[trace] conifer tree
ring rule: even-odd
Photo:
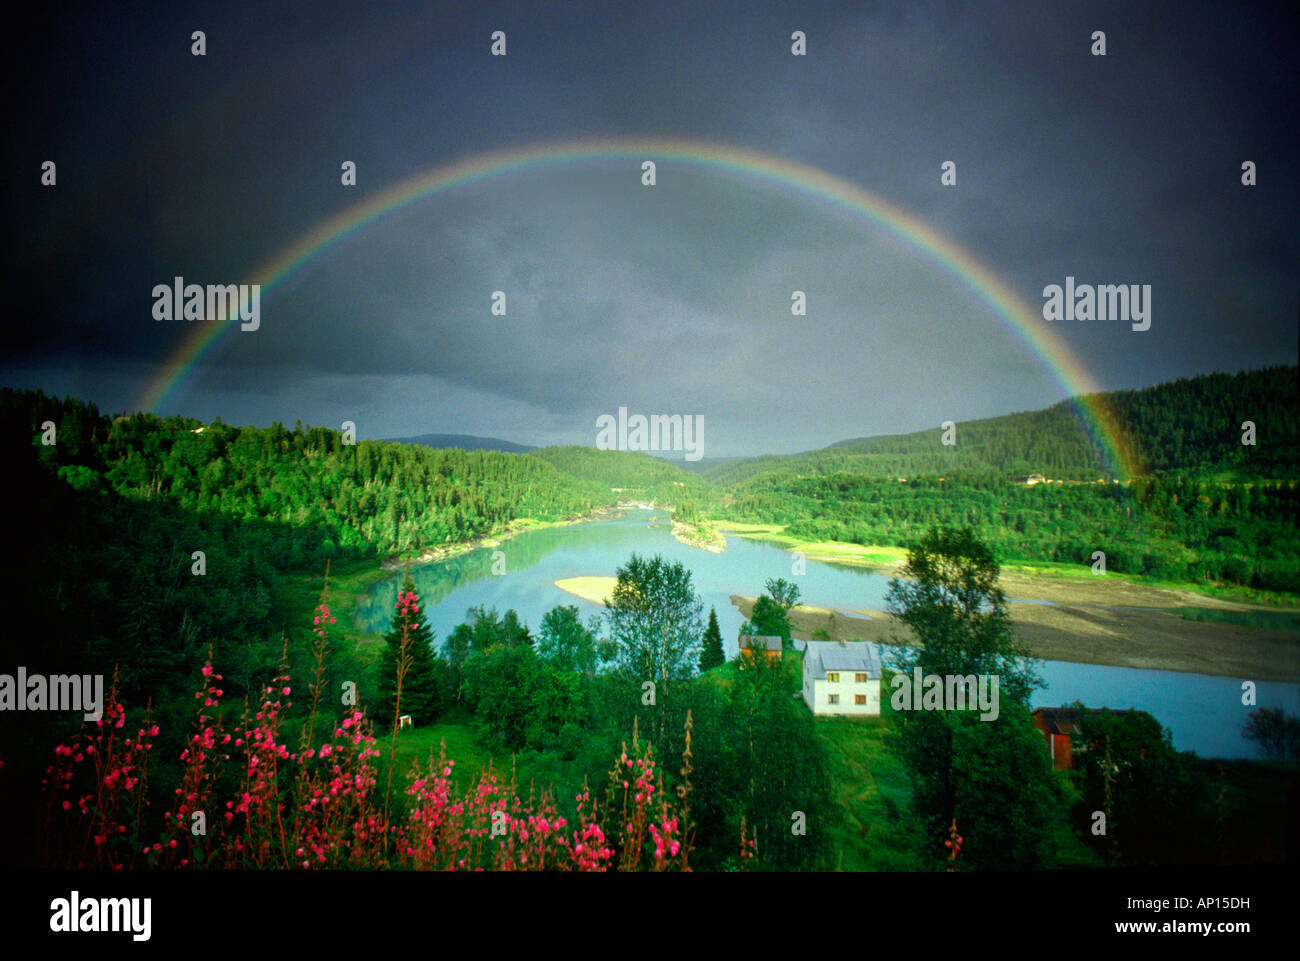
[[[442,708],[442,692],[435,660],[434,633],[426,620],[412,580],[408,576],[399,594],[392,626],[385,636],[386,644],[381,658],[378,709],[374,717],[378,724],[391,724],[396,710],[398,668],[403,652],[408,661],[401,683],[400,714],[411,715],[416,726],[434,721]]]
[[[716,615],[716,609],[711,607],[709,621],[704,636],[702,650],[700,658],[700,670],[704,671],[721,665],[726,662],[722,639]]]

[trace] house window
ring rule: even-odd
[[[860,683],[864,683],[868,681],[868,677],[866,672],[855,672],[855,682]]]
[[[855,697],[855,705],[866,705],[867,702],[866,695],[862,694],[856,694]]]
[[[839,695],[833,693],[828,695],[828,704],[835,705],[839,703]]]
[[[827,677],[828,682],[837,683],[839,680],[839,672],[828,672]]]

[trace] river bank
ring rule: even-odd
[[[1189,620],[1167,611],[1131,607],[1108,608],[1066,604],[1012,603],[1010,607],[1015,633],[1033,656],[1048,660],[1195,673],[1260,681],[1300,682],[1300,636],[1296,632],[1231,624],[1209,624]],[[832,640],[863,640],[886,644],[915,644],[911,630],[884,611],[861,608],[838,610],[799,604],[789,612],[793,636],[807,641],[815,631],[824,631]],[[746,618],[750,617],[755,598],[733,594],[731,600]]]
[[[1288,611],[1300,617],[1300,607],[1290,595],[1269,595],[1267,603],[1257,603],[1243,592],[1224,588],[1154,581],[1113,573],[1095,575],[1085,565],[1037,565],[1014,562],[1003,562],[998,582],[1009,597],[1061,604],[1084,604],[1110,607],[1179,608],[1199,607],[1226,611],[1272,613]],[[719,532],[773,545],[811,560],[868,568],[888,577],[899,577],[906,562],[906,550],[902,547],[831,542],[809,542],[784,533],[781,525],[733,522],[712,522]]]
[[[683,545],[716,553],[722,553],[726,548],[726,539],[723,533],[705,522],[697,524],[688,524],[673,520],[671,530],[674,539]]]
[[[443,560],[483,548],[494,548],[521,533],[538,530],[613,519],[623,516],[624,510],[635,505],[627,505],[620,503],[616,506],[600,508],[579,516],[559,521],[544,522],[526,518],[513,519],[500,531],[474,539],[428,548],[413,556],[391,555],[380,562],[381,570],[391,573],[399,570],[408,565],[417,565]]]

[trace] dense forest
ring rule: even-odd
[[[786,525],[786,533],[806,539],[907,546],[932,525],[970,526],[1005,559],[1088,564],[1095,550],[1105,552],[1107,570],[1201,583],[1218,582],[1265,590],[1300,591],[1300,495],[1295,486],[1300,470],[1300,423],[1296,402],[1296,367],[1185,379],[1143,390],[1097,395],[1094,400],[1111,411],[1143,463],[1142,475],[1116,483],[1069,401],[1041,411],[957,424],[955,447],[943,447],[938,430],[848,442],[803,455],[756,458],[713,465],[703,476],[728,488],[724,518]],[[1248,419],[1255,424],[1256,444],[1243,445],[1241,424]],[[1053,483],[1025,484],[1030,474],[1042,474]]]
[[[655,503],[672,506],[684,498],[707,504],[717,503],[718,496],[712,485],[677,465],[641,452],[602,451],[586,447],[569,446],[540,448],[529,455],[545,461],[567,476],[597,483],[603,489],[618,488],[626,500]]]
[[[1276,367],[1235,374],[1210,374],[1136,390],[1090,395],[1089,402],[1108,410],[1138,459],[1138,473],[1181,473],[1236,481],[1294,479],[1300,462],[1300,412],[1297,408],[1297,367]],[[955,471],[991,473],[1007,478],[1037,474],[1060,480],[1128,479],[1108,462],[1082,423],[1075,401],[1064,401],[1044,410],[957,423],[955,446],[942,446],[940,428],[907,434],[851,440],[803,454],[729,460],[710,465],[703,475],[716,484],[730,487],[757,480],[843,473],[891,478],[949,474]],[[1243,446],[1241,424],[1248,420],[1256,425],[1256,445]]]
[[[722,514],[735,519],[787,525],[785,532],[806,539],[906,546],[930,526],[969,526],[1005,559],[1090,564],[1094,550],[1106,553],[1106,570],[1194,582],[1222,582],[1266,590],[1300,591],[1300,492],[1292,482],[1229,485],[1156,475],[1126,484],[1022,484],[988,475],[913,478],[905,482],[845,474],[814,477],[766,478],[746,486]]]

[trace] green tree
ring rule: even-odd
[[[1000,567],[991,550],[978,540],[970,529],[932,528],[912,550],[902,570],[905,579],[891,579],[886,597],[888,611],[913,630],[919,646],[896,646],[893,666],[908,676],[918,666],[924,675],[998,675],[1000,696],[1028,705],[1030,694],[1041,684],[1026,650],[1014,635],[1004,593],[998,585]]]
[[[791,628],[786,611],[782,606],[765,594],[757,599],[752,610],[749,625],[750,630],[753,634],[782,637],[784,649],[791,648]]]
[[[775,660],[761,657],[743,662],[736,682],[730,688],[725,723],[723,769],[726,773],[721,791],[733,808],[733,819],[743,813],[751,837],[758,839],[757,868],[776,871],[828,869],[832,843],[827,828],[836,818],[829,758],[815,731],[815,721],[805,705],[791,696],[801,683],[792,659]],[[734,823],[731,836],[738,834],[740,824]]]
[[[964,838],[961,863],[980,870],[1031,870],[1044,864],[1049,825],[1060,819],[1060,794],[1041,735],[1034,727],[1027,708],[1015,702],[1007,702],[996,721],[983,721],[974,710],[934,715],[950,729],[952,750],[953,815]]]
[[[798,603],[801,593],[797,585],[782,578],[776,578],[766,580],[765,585],[767,595],[788,614],[789,610]]]
[[[512,751],[519,751],[538,739],[535,711],[539,674],[542,666],[531,646],[514,646],[496,645],[486,652],[472,657],[466,669],[468,698],[474,705],[480,738],[489,744],[498,744]]]
[[[722,638],[717,620],[716,609],[711,607],[708,624],[704,635],[699,664],[701,672],[725,664],[725,656]]]
[[[1258,708],[1250,713],[1242,732],[1244,737],[1257,743],[1262,749],[1267,759],[1280,760],[1288,757],[1293,760],[1300,759],[1300,718],[1287,715],[1281,708]]]
[[[521,622],[516,612],[512,609],[508,609],[502,619],[502,635],[505,643],[510,647],[523,646],[531,646],[533,641],[527,625]]]
[[[901,675],[895,683],[910,684],[914,669],[943,678],[989,675],[998,679],[996,717],[985,721],[978,709],[919,710],[920,691],[911,692],[915,709],[903,712],[897,735],[899,752],[913,780],[913,804],[931,848],[925,853],[940,856],[945,833],[954,819],[967,840],[962,861],[980,868],[1025,869],[1040,865],[1057,789],[1047,757],[1028,717],[1028,699],[1038,680],[1029,659],[1013,637],[1004,595],[997,583],[999,568],[995,557],[970,530],[931,529],[909,553],[903,572],[911,581],[892,579],[887,597],[889,611],[912,629],[921,645],[897,648],[892,665]]]
[[[658,555],[649,559],[633,554],[627,565],[618,569],[616,585],[606,613],[609,637],[616,646],[616,666],[624,673],[654,681],[690,677],[697,669],[702,628],[702,604],[693,588],[691,573],[679,562],[670,563]]]
[[[400,594],[392,626],[384,638],[385,644],[380,660],[379,694],[376,717],[377,723],[390,725],[397,707],[397,684],[399,664],[405,659],[406,666],[402,679],[400,702],[400,714],[411,715],[416,726],[433,722],[443,709],[443,694],[434,646],[435,635],[425,619],[412,581],[408,575]]]
[[[1073,737],[1075,762],[1080,771],[1083,799],[1076,812],[1076,822],[1090,823],[1094,811],[1107,812],[1106,835],[1087,835],[1087,840],[1109,857],[1117,857],[1122,863],[1143,865],[1176,863],[1188,858],[1190,852],[1214,836],[1206,782],[1195,773],[1186,757],[1173,748],[1170,734],[1152,715],[1136,710],[1089,709],[1078,704],[1079,730]]]
[[[596,622],[590,627],[582,624],[577,606],[563,605],[552,609],[543,616],[536,648],[539,656],[559,670],[566,671],[580,671],[586,674],[594,673],[598,661]]]

